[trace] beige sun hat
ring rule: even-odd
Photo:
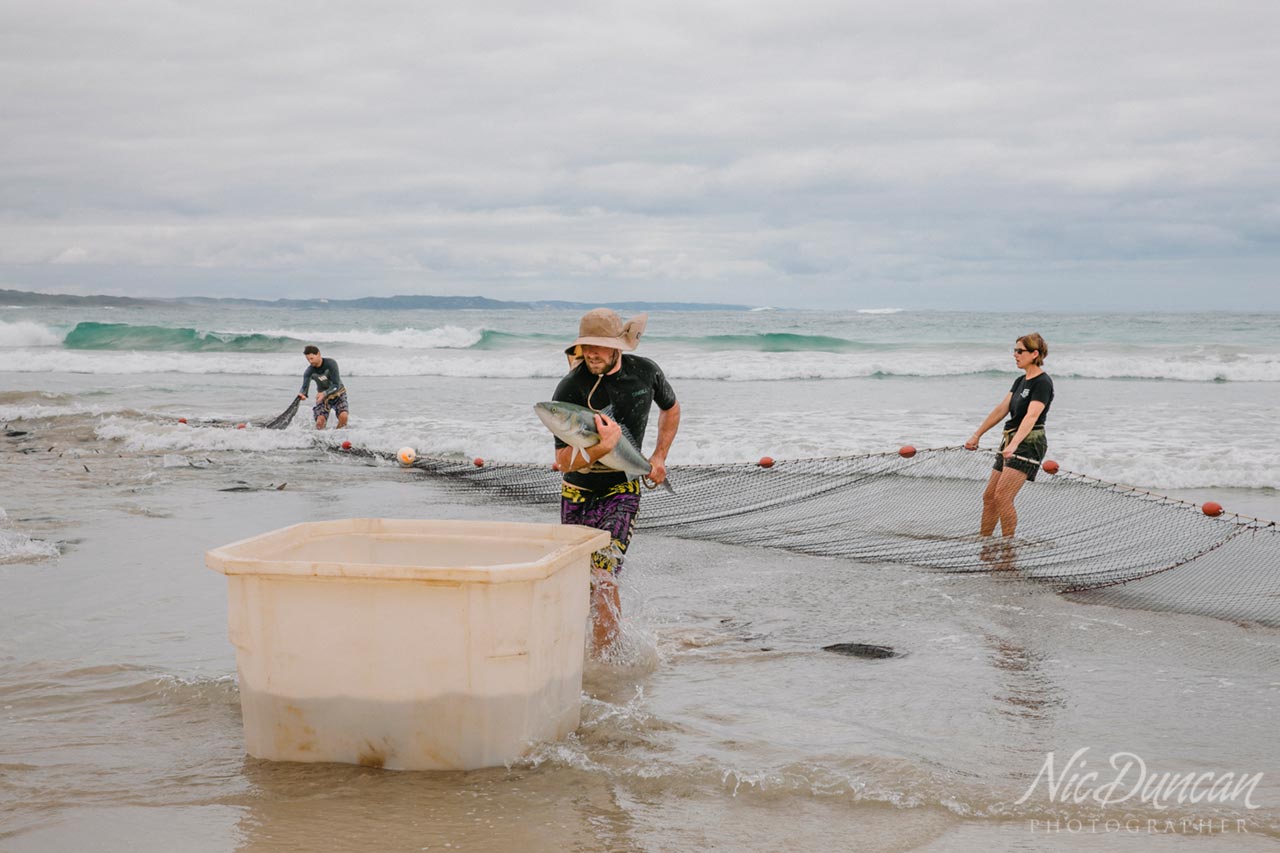
[[[598,346],[627,351],[631,351],[635,349],[647,323],[647,314],[639,314],[624,323],[616,311],[601,307],[587,312],[580,321],[578,338],[564,351],[571,359],[580,356],[580,346]]]

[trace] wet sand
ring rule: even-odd
[[[1270,733],[1280,681],[1280,641],[1273,632],[1195,617],[1085,606],[1013,579],[960,577],[639,535],[624,590],[628,629],[622,660],[586,669],[582,728],[568,741],[539,745],[511,767],[466,773],[402,773],[336,765],[272,764],[244,755],[233,651],[227,639],[225,580],[203,566],[203,550],[301,520],[360,516],[553,520],[550,510],[495,506],[443,493],[409,471],[330,459],[292,462],[285,491],[221,492],[228,468],[155,468],[141,489],[132,463],[120,456],[93,464],[104,480],[80,485],[80,507],[69,515],[13,515],[24,526],[62,541],[60,559],[2,566],[0,673],[0,850],[299,849],[759,850],[1040,849],[1120,843],[1121,834],[1035,833],[1030,822],[1066,816],[1107,817],[1134,809],[1066,809],[1041,796],[1015,806],[1049,750],[1131,750],[1161,769],[1265,772],[1256,810],[1227,807],[1223,814],[1248,821],[1249,831],[1195,840],[1207,849],[1248,849],[1280,839],[1280,751]],[[863,661],[820,651],[833,642],[877,643],[903,651],[901,658]],[[74,502],[78,491],[51,477],[33,485],[32,496],[62,494]],[[1144,849],[1186,844],[1190,836],[1145,833]],[[1172,813],[1186,819],[1205,811],[1182,805]]]

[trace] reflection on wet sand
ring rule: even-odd
[[[321,850],[347,849],[374,850],[470,849],[540,851],[641,849],[630,837],[631,820],[615,799],[611,785],[586,771],[563,767],[547,773],[539,769],[498,769],[460,773],[398,772],[342,765],[277,763],[246,759],[243,773],[254,788],[238,826],[242,851]]]

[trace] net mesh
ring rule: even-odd
[[[278,415],[273,418],[265,420],[254,421],[255,425],[263,428],[277,430],[283,429],[289,426],[293,420],[297,412],[302,401],[301,398],[295,396],[288,407]]]
[[[675,493],[657,489],[646,493],[636,527],[676,537],[779,549],[862,562],[902,564],[942,572],[1008,572],[1052,587],[1056,592],[1098,603],[1200,614],[1245,623],[1280,626],[1280,534],[1274,522],[1233,514],[1209,517],[1195,504],[1065,470],[1025,485],[1016,500],[1019,535],[1010,542],[976,536],[982,491],[991,470],[992,453],[948,447],[920,450],[911,458],[892,453],[775,461],[768,469],[756,463],[672,466],[668,473]],[[476,464],[469,460],[423,457],[411,465],[448,488],[521,504],[558,504],[560,475],[548,466],[523,463]],[[348,452],[390,459],[391,455],[356,449]]]
[[[276,430],[283,430],[290,426],[299,409],[302,399],[295,395],[288,406],[279,414],[272,417],[253,418],[242,420],[212,419],[201,419],[183,420],[193,426],[224,428],[240,428],[251,425],[257,428]]]

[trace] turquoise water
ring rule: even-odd
[[[254,334],[228,334],[202,332],[189,328],[173,328],[161,326],[139,326],[121,323],[80,322],[62,339],[61,347],[72,350],[131,351],[138,350],[182,352],[270,352],[296,348],[299,342],[289,337]]]
[[[652,315],[645,340],[677,348],[685,345],[711,351],[822,352],[887,349],[930,354],[957,344],[985,347],[1027,331],[1040,330],[1051,343],[1073,353],[1085,348],[1106,355],[1120,354],[1142,360],[1143,355],[1171,353],[1190,362],[1216,355],[1227,365],[1239,362],[1270,366],[1258,374],[1207,378],[1280,381],[1280,327],[1276,315],[1204,314],[1008,314],[898,311],[888,313],[776,311],[667,313]],[[232,350],[269,351],[303,341],[355,351],[360,347],[444,349],[497,349],[554,345],[576,326],[576,313],[561,311],[391,311],[225,307],[175,305],[170,307],[120,309],[0,308],[0,347],[18,350],[58,345],[71,349],[183,351],[221,344]],[[1203,376],[1178,371],[1176,363],[1163,372],[1142,364],[1135,375],[1195,381]]]

